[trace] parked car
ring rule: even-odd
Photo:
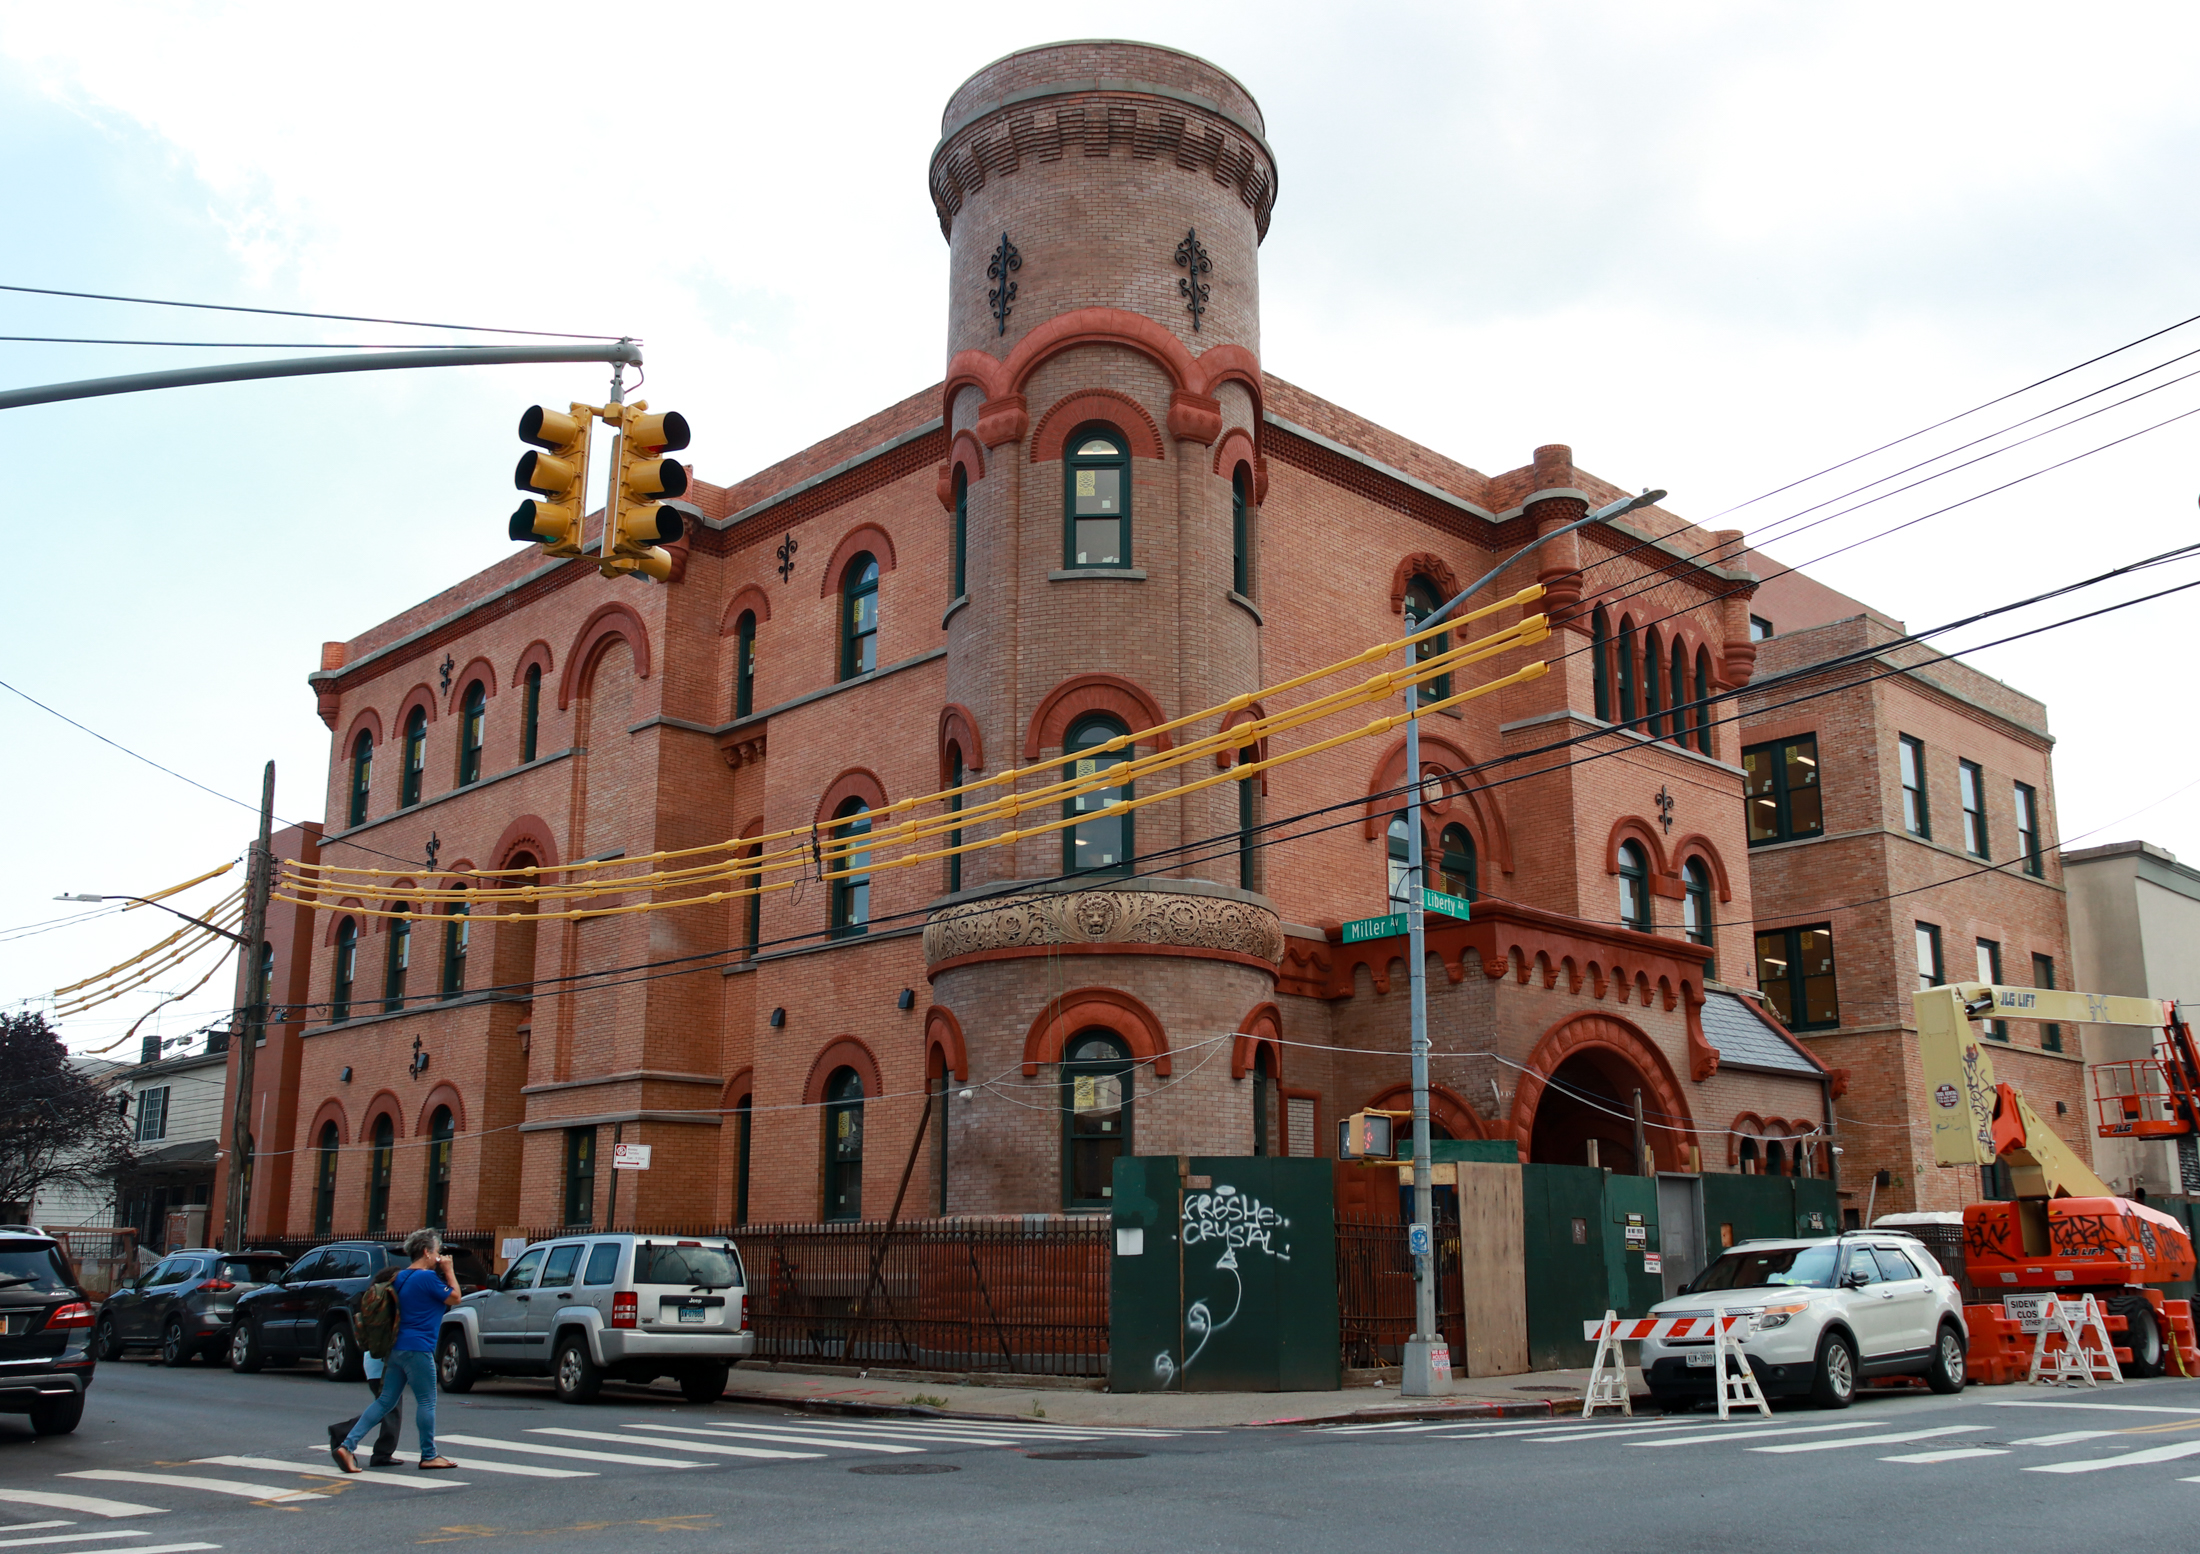
[[[1873,1230],[1828,1238],[1748,1241],[1724,1253],[1676,1297],[1652,1307],[1652,1316],[1711,1315],[1715,1307],[1750,1320],[1736,1336],[1766,1398],[1808,1396],[1821,1407],[1846,1408],[1862,1380],[1892,1375],[1920,1375],[1936,1393],[1958,1393],[1965,1384],[1967,1337],[1959,1288],[1917,1238],[1896,1232]],[[1683,1410],[1714,1396],[1714,1346],[1709,1338],[1644,1340],[1640,1363],[1650,1390],[1662,1407]]]
[[[581,1234],[530,1245],[492,1288],[473,1293],[445,1314],[438,1349],[438,1381],[444,1391],[465,1392],[482,1376],[548,1376],[558,1399],[576,1404],[594,1398],[606,1378],[644,1384],[665,1376],[675,1377],[689,1401],[706,1402],[722,1395],[732,1361],[754,1352],[755,1339],[747,1324],[745,1271],[735,1244],[723,1238],[678,1239],[620,1234]]]
[[[173,1251],[139,1278],[113,1292],[100,1307],[93,1344],[99,1360],[115,1361],[132,1349],[157,1348],[164,1363],[177,1367],[202,1354],[211,1359],[226,1354],[235,1301],[253,1289],[281,1280],[290,1260],[280,1252],[254,1251],[227,1253],[209,1248]]]
[[[0,1412],[26,1413],[37,1435],[64,1434],[77,1428],[96,1367],[89,1343],[93,1320],[92,1302],[78,1282],[58,1242],[33,1226],[0,1225]]]
[[[230,1335],[229,1359],[232,1370],[252,1374],[268,1364],[286,1364],[299,1357],[318,1356],[327,1379],[354,1382],[363,1377],[363,1356],[354,1327],[358,1302],[374,1275],[384,1267],[401,1268],[409,1263],[400,1246],[371,1241],[345,1241],[314,1248],[285,1271],[280,1281],[252,1291],[236,1301]],[[448,1247],[461,1288],[481,1289],[491,1281],[487,1268],[469,1247]]]

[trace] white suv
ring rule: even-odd
[[[1726,1251],[1676,1297],[1652,1307],[1652,1316],[1705,1316],[1717,1308],[1750,1321],[1735,1334],[1766,1398],[1808,1396],[1821,1407],[1845,1408],[1863,1379],[1893,1375],[1921,1375],[1936,1393],[1957,1393],[1964,1386],[1967,1340],[1959,1288],[1917,1239],[1895,1232],[1869,1230],[1832,1238],[1749,1241]],[[1713,1344],[1708,1339],[1644,1340],[1640,1367],[1660,1407],[1683,1411],[1714,1395]]]

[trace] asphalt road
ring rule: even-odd
[[[408,1419],[401,1468],[330,1478],[324,1427],[366,1396],[302,1369],[242,1377],[211,1366],[168,1371],[136,1359],[101,1367],[83,1425],[73,1436],[37,1440],[15,1416],[0,1416],[0,1554],[176,1554],[215,1549],[251,1554],[506,1542],[545,1554],[571,1550],[1126,1550],[1549,1549],[1806,1551],[1931,1545],[2056,1554],[2120,1545],[2181,1547],[2200,1508],[2200,1383],[2166,1380],[2097,1391],[1977,1387],[1957,1397],[1875,1395],[1838,1414],[1783,1406],[1771,1420],[1722,1424],[1713,1416],[1485,1425],[1466,1423],[1183,1431],[1082,1430],[1039,1419],[1015,1424],[828,1418],[732,1404],[688,1405],[670,1390],[609,1387],[593,1406],[561,1407],[540,1384],[494,1382],[441,1402],[439,1436],[461,1471],[426,1476],[414,1469]]]

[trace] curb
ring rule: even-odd
[[[1532,1419],[1577,1416],[1580,1411],[1578,1400],[1492,1400],[1429,1405],[1402,1405],[1250,1420],[1220,1428],[1257,1428],[1417,1421],[1459,1421]],[[840,1399],[801,1397],[728,1389],[719,1401],[847,1417],[891,1417],[1029,1425],[1035,1421],[1028,1415],[943,1409],[927,1405],[863,1402]],[[1138,1428],[1214,1428],[1218,1426],[1175,1421],[1159,1423],[1116,1420],[1110,1426]],[[1647,1412],[1657,1412],[1649,1395],[1637,1395],[1632,1401]],[[1043,1423],[1075,1429],[1073,1422],[1047,1419]]]
[[[894,1417],[924,1419],[976,1421],[1001,1424],[1062,1423],[1050,1420],[1036,1421],[1028,1415],[945,1409],[924,1405],[861,1402],[839,1399],[799,1397],[766,1392],[737,1391],[729,1388],[717,1401],[763,1406],[774,1406],[821,1414],[849,1417]]]

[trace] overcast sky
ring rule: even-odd
[[[2200,102],[2191,89],[2200,15],[2188,6],[1460,4],[1418,7],[1132,3],[1108,12],[1126,34],[1198,52],[1240,76],[1264,108],[1282,188],[1262,257],[1264,366],[1486,472],[1524,465],[1539,442],[1570,442],[1581,465],[1705,523],[1751,497],[2198,313]],[[646,338],[651,401],[689,414],[699,475],[727,484],[937,379],[943,360],[945,255],[924,182],[947,94],[994,56],[1056,35],[1029,13],[819,5],[592,7],[0,4],[0,183],[6,284]],[[157,936],[145,913],[25,935],[63,891],[148,891],[241,851],[265,758],[279,762],[278,814],[316,819],[330,740],[303,681],[318,653],[503,555],[518,410],[602,392],[595,367],[371,375],[138,395],[0,413],[0,494],[11,558],[0,679],[242,804],[211,798],[0,692],[0,741],[17,854],[0,875],[0,1004],[13,1005],[131,954]],[[2196,538],[2200,414],[1812,568],[1916,629]],[[2049,703],[2064,836],[2149,837],[2200,862],[2200,722],[2190,696],[2195,592],[1981,654],[1973,662]],[[1795,563],[2200,406],[2200,356],[2075,408],[2158,393],[1783,542],[1780,519],[1864,480],[2200,347],[2198,324],[1822,481],[1728,515]],[[447,338],[428,332],[0,295],[0,334],[290,343]],[[0,343],[0,386],[271,353]],[[139,999],[69,1024],[72,1046],[111,1042],[147,1005]],[[178,1034],[227,1007],[226,976],[163,1017]],[[2191,562],[2149,574],[2149,588],[2200,576]],[[2081,596],[2099,604],[2145,591],[2126,583]]]

